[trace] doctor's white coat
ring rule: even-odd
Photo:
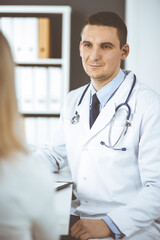
[[[114,150],[99,143],[102,141],[109,145],[108,138],[111,120],[115,112],[115,107],[125,101],[131,88],[133,81],[133,73],[130,72],[115,94],[102,110],[91,129],[89,125],[90,90],[88,89],[80,105],[77,105],[86,86],[70,92],[64,105],[57,131],[53,137],[53,144],[50,146],[45,146],[39,151],[39,155],[49,161],[54,170],[56,167],[55,158],[58,163],[60,168],[69,165],[75,185],[74,189],[77,199],[73,204],[73,212],[83,217],[98,218],[109,215],[121,231],[126,235],[126,239],[144,240],[153,239],[160,239],[160,209],[160,99],[159,95],[137,80],[129,101],[131,109],[130,125],[126,134],[119,142],[116,146],[116,148],[126,147],[126,151]],[[123,107],[118,113],[112,127],[111,142],[114,144],[124,127],[126,114]],[[77,124],[72,124],[71,120],[77,110],[81,118]],[[142,234],[143,238],[134,237],[138,233]]]

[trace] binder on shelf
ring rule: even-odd
[[[25,25],[25,18],[21,17],[16,17],[12,19],[13,21],[13,37],[12,35],[13,40],[13,44],[15,55],[15,60],[18,61],[23,61],[25,57],[25,30],[26,32]]]
[[[27,145],[32,145],[34,146],[38,144],[36,144],[37,142],[37,138],[36,136],[38,131],[37,129],[36,120],[35,122],[36,118],[28,117],[26,117],[24,122],[25,124],[24,123],[25,127],[25,133],[26,141]]]
[[[21,67],[16,66],[15,69],[15,86],[16,94],[18,105],[18,107],[19,111],[20,111],[22,107],[21,104],[22,100],[22,96],[20,95],[22,95],[21,88]]]
[[[21,80],[21,108],[21,112],[28,112],[33,111],[33,99],[34,93],[33,84],[33,68],[31,67],[20,67],[21,69],[20,74],[19,78],[20,76],[19,83]]]
[[[0,20],[1,29],[3,33],[7,39],[10,45],[12,52],[14,58],[16,56],[14,56],[15,54],[14,50],[13,37],[13,32],[14,30],[13,25],[13,21],[12,19],[14,18],[8,17],[2,17]]]
[[[47,69],[44,67],[34,67],[34,79],[33,83],[34,89],[34,108],[35,112],[46,112],[47,108],[47,91],[48,93],[47,84]]]
[[[56,132],[59,121],[59,117],[52,117],[48,118],[48,124],[49,128],[48,135],[48,140],[50,144],[52,142],[52,138],[53,140],[56,136],[55,133],[56,135],[55,131]]]
[[[26,141],[27,145],[31,145],[37,147],[51,142],[51,139],[55,137],[54,134],[55,129],[56,131],[58,120],[59,122],[59,118],[37,117],[39,118],[33,117],[25,117],[25,131]]]
[[[15,61],[32,60],[34,60],[38,58],[38,19],[34,17],[2,17],[0,22],[1,24],[2,31],[6,37],[10,45],[11,46]]]
[[[61,108],[61,104],[63,99],[62,98],[62,92],[63,88],[62,83],[62,69],[59,67],[49,67],[48,69],[49,77],[48,75],[49,87],[49,110],[55,112],[60,112]]]
[[[38,21],[38,42],[39,50],[38,57],[41,58],[49,58],[50,56],[50,22],[49,18],[39,18]]]
[[[36,60],[38,57],[38,19],[34,17],[26,17],[25,20],[25,33],[24,37],[25,53],[25,60]]]
[[[48,118],[44,117],[37,117],[36,119],[36,123],[37,129],[37,131],[38,129],[36,138],[37,140],[36,145],[40,146],[44,144],[47,144],[48,142],[49,132],[50,128],[48,124]]]

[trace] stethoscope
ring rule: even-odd
[[[74,115],[71,120],[72,125],[73,124],[77,124],[79,122],[80,118],[80,116],[78,112],[76,111]],[[82,95],[78,103],[77,107],[80,105],[85,95],[85,94],[87,91],[90,85],[90,83],[89,83],[82,94]]]
[[[122,136],[126,135],[128,128],[131,124],[130,124],[129,120],[131,116],[131,109],[128,103],[129,100],[135,85],[136,81],[136,77],[134,74],[134,77],[132,85],[128,95],[124,103],[119,104],[116,108],[115,111],[115,113],[112,118],[110,122],[110,125],[108,137],[108,145],[103,141],[100,142],[101,145],[105,146],[114,150],[118,150],[125,151],[127,150],[126,147],[118,148],[116,148],[116,146],[120,141],[122,137]],[[120,135],[117,140],[116,140],[114,144],[111,143],[111,138],[113,126],[114,120],[116,118],[116,114],[119,109],[123,107],[125,107],[127,108],[127,112],[126,121],[124,125],[124,127]],[[77,110],[76,111],[74,115],[71,120],[72,125],[73,124],[77,124],[80,120],[80,116]],[[77,108],[80,105],[90,85],[90,83],[89,83],[82,94],[82,95],[78,103]]]

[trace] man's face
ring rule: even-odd
[[[126,58],[129,52],[129,47],[126,43],[120,50],[120,42],[117,33],[117,29],[113,27],[104,26],[90,25],[86,25],[83,31],[82,35],[82,39],[80,43],[80,55],[82,58],[82,63],[85,70],[92,80],[93,83],[96,82],[99,84],[104,85],[110,81],[116,76],[119,71],[120,66],[120,62]]]

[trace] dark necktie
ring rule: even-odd
[[[100,103],[97,97],[96,92],[92,97],[92,102],[90,112],[90,128],[91,128],[96,119],[99,114],[99,103]]]

